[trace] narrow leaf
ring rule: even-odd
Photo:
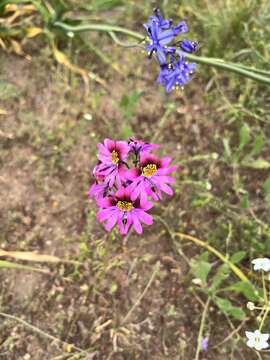
[[[256,160],[248,162],[242,162],[242,166],[255,169],[266,169],[270,168],[270,164],[269,162],[261,158]]]
[[[245,251],[239,251],[235,253],[231,256],[230,261],[234,264],[238,263],[245,257],[246,253]]]
[[[241,152],[247,144],[249,140],[249,136],[250,132],[249,126],[246,123],[241,127],[240,132],[240,143],[238,148],[239,152]]]
[[[0,260],[0,268],[7,268],[12,269],[25,270],[38,272],[42,273],[49,274],[49,271],[47,270],[36,268],[30,266],[18,264],[3,260]]]
[[[62,259],[52,255],[40,254],[39,254],[32,252],[9,251],[7,251],[0,249],[0,257],[1,257],[5,256],[14,258],[18,260],[21,260],[35,262],[47,262],[54,263],[65,262],[69,262],[73,263],[73,261],[63,260]]]

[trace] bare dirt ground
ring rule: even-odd
[[[0,82],[4,85],[5,93],[0,102],[9,115],[0,116],[0,225],[1,247],[6,250],[31,251],[58,256],[62,259],[79,261],[80,265],[68,264],[30,264],[37,267],[49,269],[49,275],[21,270],[0,269],[0,307],[2,312],[14,315],[41,330],[32,329],[14,319],[0,318],[0,357],[7,360],[30,359],[36,360],[57,359],[139,359],[147,360],[176,359],[191,360],[194,356],[204,296],[195,294],[190,285],[192,278],[189,272],[189,258],[200,251],[193,246],[184,242],[181,248],[185,256],[178,252],[164,225],[158,220],[139,237],[133,234],[124,242],[116,231],[108,235],[95,218],[95,204],[86,197],[91,178],[90,171],[95,162],[96,144],[105,137],[123,138],[128,131],[124,126],[125,114],[119,104],[124,94],[130,94],[134,88],[141,88],[143,92],[135,112],[129,121],[129,127],[138,138],[151,140],[155,134],[164,154],[169,153],[180,166],[177,176],[178,184],[174,198],[168,199],[154,211],[171,228],[192,232],[203,238],[212,231],[223,238],[222,228],[218,225],[225,219],[218,207],[190,207],[195,195],[185,180],[191,176],[195,182],[207,177],[213,185],[213,193],[234,197],[230,193],[230,176],[227,177],[226,167],[213,160],[180,162],[199,154],[219,154],[223,151],[220,143],[223,127],[212,115],[205,102],[203,86],[198,82],[189,86],[183,95],[172,94],[175,108],[168,115],[163,128],[158,128],[158,121],[166,111],[167,97],[152,83],[155,76],[148,63],[146,73],[134,74],[128,66],[128,59],[123,63],[124,77],[111,69],[105,79],[106,87],[91,81],[89,99],[83,101],[84,85],[80,80],[41,56],[31,61],[11,55],[1,54],[0,61],[1,67]],[[231,339],[218,346],[232,331],[226,319],[215,307],[211,307],[207,329],[210,335],[209,350],[201,355],[201,360],[257,359],[256,355]],[[86,351],[86,355],[73,347],[48,338],[47,334]],[[151,282],[140,302],[136,301]],[[262,359],[270,359],[266,353]],[[259,176],[267,177],[262,171]]]

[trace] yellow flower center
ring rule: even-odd
[[[117,152],[118,151],[113,150],[111,154],[112,160],[112,161],[114,164],[118,164],[120,159],[119,160],[119,156]]]
[[[145,177],[149,177],[153,176],[156,172],[157,170],[157,166],[154,164],[149,164],[143,168],[143,174]]]
[[[125,201],[118,201],[117,203],[117,207],[122,211],[123,211],[127,212],[132,210],[134,208],[131,202]]]

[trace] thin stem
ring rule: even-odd
[[[247,318],[245,319],[244,319],[240,325],[235,329],[224,339],[220,342],[214,346],[210,348],[213,349],[220,348],[220,346],[227,342],[232,338],[239,333],[240,329],[244,326],[249,319]]]
[[[210,302],[210,298],[209,296],[205,304],[201,320],[198,337],[197,342],[197,346],[195,358],[194,360],[199,360],[199,355],[202,348],[203,331],[204,329],[206,317]]]
[[[156,276],[159,271],[160,267],[160,262],[158,261],[155,266],[152,274],[151,277],[144,290],[135,303],[132,307],[128,312],[121,323],[122,324],[124,324],[133,312],[135,309],[140,303],[142,299],[143,298],[150,287]]]
[[[152,140],[154,143],[158,138],[159,136],[162,131],[165,124],[169,116],[172,112],[174,108],[168,107],[159,122],[157,131],[156,131],[154,136]]]
[[[0,316],[16,321],[27,327],[36,333],[37,333],[50,340],[53,341],[61,343],[65,345],[71,345],[73,349],[85,354],[88,355],[88,353],[82,349],[81,349],[77,347],[72,344],[70,344],[55,337],[32,325],[22,319],[12,315],[6,313],[0,312]]]
[[[233,63],[225,62],[221,59],[203,57],[190,54],[186,54],[186,58],[200,64],[203,64],[221,69],[239,74],[251,79],[267,84],[270,84],[270,78],[268,72],[266,77],[262,74],[266,75],[263,70],[259,70]],[[71,25],[61,22],[57,21],[50,26],[61,29],[67,32],[75,32],[98,31],[110,33],[121,33],[141,41],[145,38],[143,35],[137,32],[127,29],[123,27],[103,24],[87,24],[75,26]]]
[[[144,36],[139,33],[122,27],[110,25],[102,24],[88,24],[75,26],[66,24],[58,21],[54,23],[53,22],[53,27],[56,27],[61,29],[67,32],[72,32],[76,33],[77,32],[96,31],[107,32],[107,33],[112,32],[121,33],[136,39],[140,40],[144,40]]]
[[[108,33],[111,37],[114,42],[119,45],[126,48],[130,48],[141,47],[140,45],[142,41],[141,41],[137,43],[129,44],[131,43],[125,43],[120,40],[115,33],[111,31],[111,32]]]
[[[263,288],[263,292],[265,304],[269,303],[268,302],[268,299],[266,287],[265,282],[264,274],[263,270],[261,270],[262,280]]]
[[[262,329],[267,316],[270,310],[269,306],[268,306],[265,312],[260,325],[259,329],[261,332]]]
[[[188,60],[192,60],[196,62],[197,63],[203,64],[211,66],[239,74],[251,79],[268,84],[270,84],[270,78],[253,72],[253,69],[247,67],[243,68],[237,65],[235,66],[234,64],[230,63],[226,63],[222,61],[216,61],[210,58],[192,55],[193,54],[186,54],[186,56],[185,56]]]
[[[221,253],[210,245],[199,239],[190,235],[182,233],[177,232],[175,235],[181,238],[189,240],[198,245],[205,248],[220,259],[224,263],[228,265],[235,274],[240,280],[251,284],[251,283],[248,277],[234,264],[227,258]]]

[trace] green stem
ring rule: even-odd
[[[215,67],[223,70],[232,72],[254,80],[260,82],[270,85],[270,78],[268,72],[267,72],[267,76],[262,76],[266,74],[263,70],[259,70],[237,64],[229,63],[225,62],[221,59],[211,58],[198,56],[190,54],[186,54],[186,58],[193,61],[197,63]],[[53,22],[52,26],[63,30],[66,32],[74,32],[99,31],[109,33],[121,33],[136,39],[140,41],[143,41],[145,37],[141,34],[137,32],[127,29],[123,27],[103,24],[87,24],[75,26],[66,24],[58,21],[54,23]]]
[[[197,342],[197,346],[195,358],[194,360],[199,360],[199,355],[202,348],[203,331],[204,329],[207,312],[210,304],[210,297],[208,297],[207,301],[205,304],[201,320],[199,332]]]
[[[259,328],[260,332],[262,330],[264,323],[268,314],[270,310],[269,306],[265,311],[264,315]]]
[[[178,232],[174,235],[177,236],[177,237],[192,241],[194,243],[206,249],[220,259],[223,263],[228,265],[235,274],[241,281],[251,284],[251,283],[248,277],[234,264],[226,257],[221,253],[210,245],[203,241],[193,236],[186,234]]]
[[[264,300],[266,304],[268,303],[268,299],[266,287],[265,283],[264,272],[265,271],[261,270],[262,280],[263,288],[263,292]]]
[[[70,25],[60,22],[54,22],[53,26],[61,29],[67,32],[72,32],[76,33],[76,32],[97,31],[109,33],[112,32],[121,33],[136,39],[140,40],[144,40],[144,36],[139,33],[122,27],[103,24],[88,24],[76,26]]]
[[[270,84],[270,77],[264,76],[258,73],[253,72],[253,69],[247,67],[243,68],[238,65],[237,65],[230,63],[226,63],[221,61],[217,61],[210,58],[192,55],[193,54],[186,54],[186,58],[194,61],[197,63],[203,64],[211,66],[239,74],[243,76],[266,84]]]

